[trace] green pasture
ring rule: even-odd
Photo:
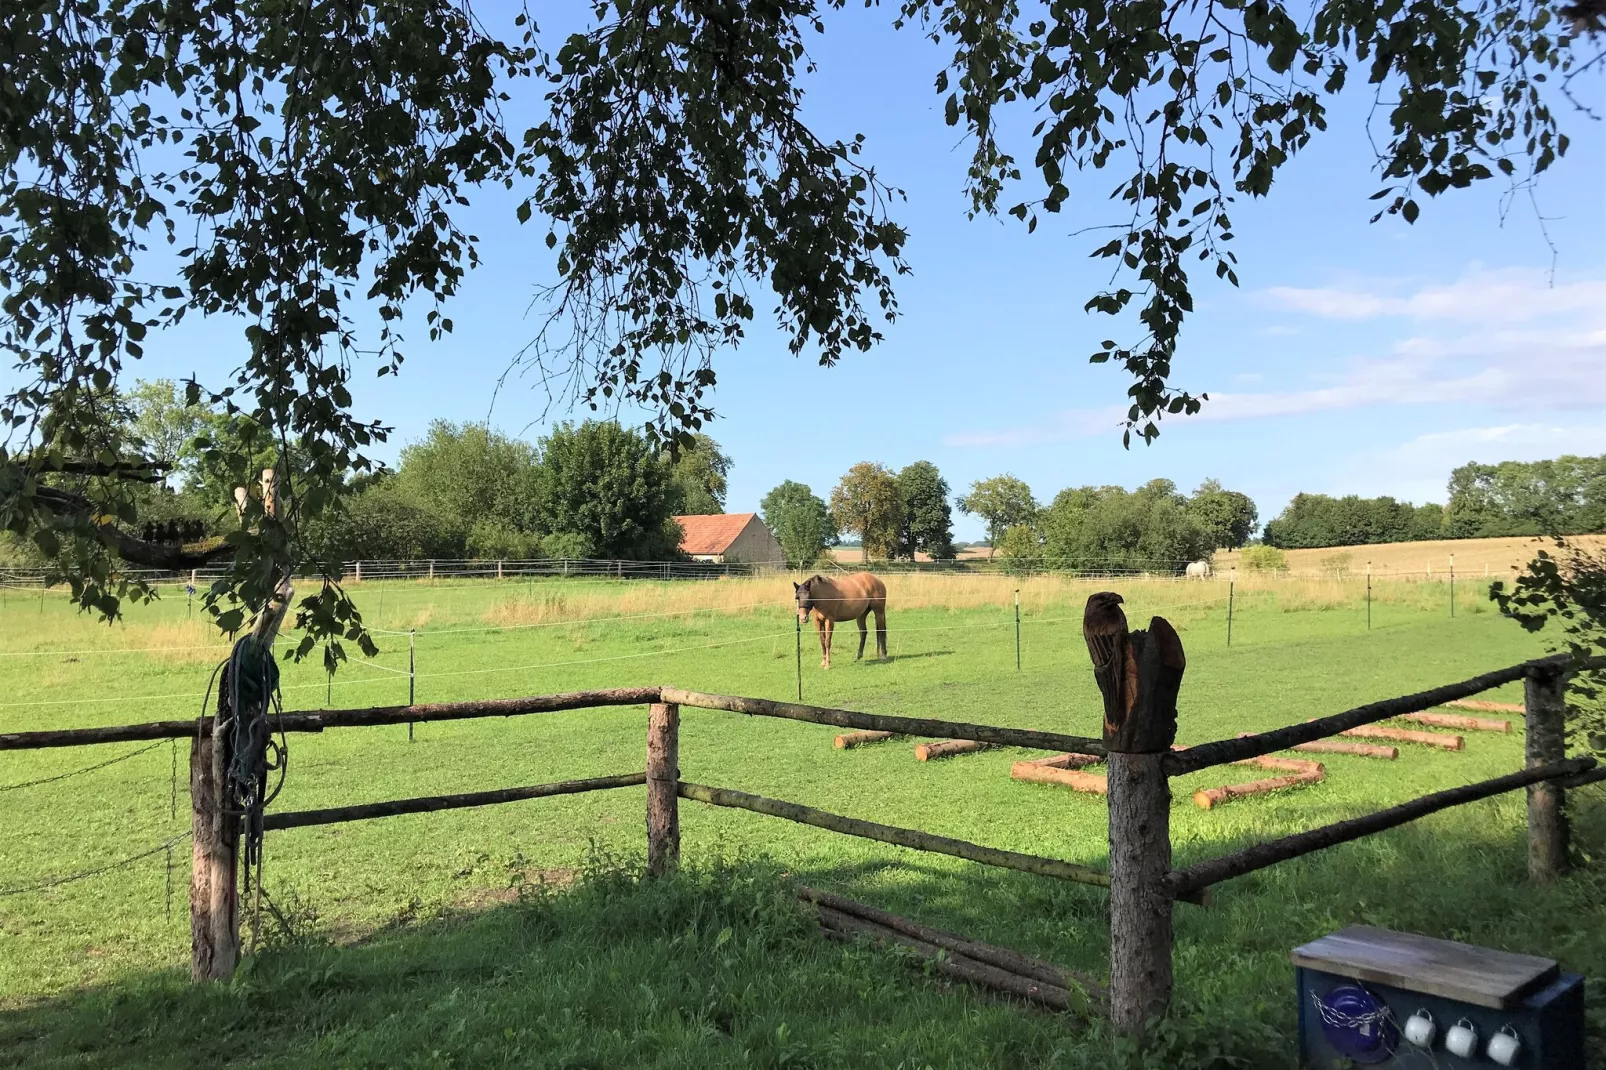
[[[1109,937],[1102,891],[875,844],[753,815],[682,802],[684,877],[647,888],[629,879],[645,847],[643,788],[269,834],[264,877],[267,894],[295,923],[293,939],[265,924],[263,946],[231,988],[188,985],[188,844],[44,892],[23,890],[146,852],[188,829],[186,744],[0,753],[0,1066],[176,1066],[227,1061],[260,1066],[845,1067],[1106,1066],[1110,1046],[1098,1031],[941,982],[889,954],[825,944],[788,905],[785,881],[797,877],[948,928],[1102,974]],[[1521,793],[1458,809],[1221,886],[1211,908],[1177,907],[1177,1023],[1148,1066],[1290,1066],[1295,1000],[1287,949],[1352,921],[1545,954],[1606,980],[1606,884],[1594,864],[1550,889],[1526,884]],[[710,611],[504,626],[597,591],[595,583],[365,584],[356,590],[369,623],[391,631],[374,665],[346,665],[330,685],[316,664],[284,666],[286,709],[404,703],[409,629],[414,627],[420,703],[655,683],[769,698],[795,698],[794,626],[785,582],[706,583]],[[1226,645],[1225,585],[1110,581],[1136,625],[1161,612],[1179,626],[1190,659],[1180,705],[1184,744],[1272,727],[1471,675],[1540,653],[1537,642],[1464,589],[1453,620],[1438,584],[1380,590],[1368,632],[1357,585],[1338,597],[1292,586],[1237,591],[1231,648]],[[682,716],[682,776],[1019,851],[1104,866],[1107,833],[1102,800],[1008,779],[1014,749],[917,764],[909,741],[837,752],[828,728],[688,708]],[[889,661],[853,663],[854,628],[838,634],[833,669],[821,671],[812,635],[804,634],[803,697],[811,703],[1096,735],[1100,708],[1079,631],[1080,597],[1034,607],[1022,621],[1020,671],[1007,579],[993,603],[900,610],[892,578]],[[643,767],[645,710],[626,708],[477,721],[291,736],[288,779],[274,809],[296,809],[634,771]],[[0,732],[195,716],[222,648],[189,623],[182,590],[108,628],[71,613],[59,595],[9,590],[0,601]],[[1172,833],[1179,864],[1512,769],[1522,762],[1521,722],[1510,736],[1471,734],[1461,754],[1405,746],[1397,763],[1328,755],[1325,783],[1199,812],[1187,798],[1196,789],[1257,775],[1219,768],[1177,781]],[[1575,842],[1587,857],[1606,848],[1601,788],[1574,793]],[[1591,1035],[1606,1049],[1606,1001],[1590,988]],[[625,583],[636,607],[648,589],[683,601],[687,585]],[[131,754],[112,766],[32,786],[14,787]]]

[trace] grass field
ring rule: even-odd
[[[1341,572],[1364,575],[1368,561],[1378,577],[1446,577],[1453,557],[1458,576],[1466,580],[1511,579],[1513,569],[1522,569],[1539,549],[1553,550],[1551,540],[1529,536],[1496,538],[1405,542],[1355,546],[1289,550],[1285,552],[1290,570],[1298,573]],[[1239,566],[1239,551],[1219,551],[1213,560],[1217,571],[1229,571]],[[1606,545],[1606,535],[1571,536],[1569,541],[1580,547],[1598,549]]]
[[[7,893],[133,856],[187,831],[186,752],[166,744],[0,754],[0,1066],[164,1066],[226,1061],[273,1066],[1112,1066],[1100,1033],[929,978],[887,954],[821,942],[788,904],[785,881],[797,876],[925,921],[1101,974],[1108,966],[1103,893],[690,803],[681,805],[685,877],[644,889],[628,879],[645,847],[642,788],[271,834],[264,883],[300,934],[270,939],[231,988],[188,986],[188,843],[100,875],[40,892]],[[1555,956],[1594,977],[1606,973],[1606,885],[1596,864],[1550,889],[1526,885],[1521,793],[1470,806],[1224,885],[1212,908],[1178,907],[1178,1026],[1148,1065],[1289,1067],[1295,1004],[1288,948],[1355,921]],[[405,702],[408,629],[415,629],[418,701],[442,701],[653,683],[784,699],[797,693],[789,586],[779,578],[698,583],[365,584],[354,589],[370,623],[389,632],[377,663],[345,667],[331,687],[314,665],[285,667],[287,709]],[[1473,583],[1459,584],[1455,619],[1442,583],[1378,584],[1370,629],[1353,580],[1238,584],[1229,650],[1224,584],[1113,580],[1136,626],[1158,611],[1178,625],[1189,654],[1179,737],[1189,743],[1280,725],[1504,665],[1540,652],[1534,639],[1492,613]],[[1047,577],[1022,582],[1022,670],[1015,671],[1014,583],[1005,577],[890,577],[890,660],[854,664],[845,634],[827,674],[805,635],[806,702],[1096,735],[1099,705],[1078,627],[1088,583]],[[836,752],[824,727],[687,709],[680,744],[684,777],[988,844],[1104,866],[1106,830],[1102,801],[1008,779],[1014,749],[917,764],[907,742]],[[71,613],[59,595],[7,590],[0,604],[0,731],[120,723],[194,715],[223,646],[187,615],[181,591],[107,629]],[[345,730],[292,738],[289,779],[275,809],[295,809],[640,770],[645,711],[616,709],[439,725]],[[1462,754],[1408,748],[1396,764],[1332,755],[1324,784],[1202,812],[1185,802],[1193,789],[1235,779],[1220,769],[1179,780],[1172,828],[1179,864],[1510,769],[1521,763],[1522,735],[1472,735]],[[1606,816],[1599,788],[1575,793],[1575,842],[1591,857],[1606,849]],[[1591,1036],[1606,1048],[1606,999],[1590,991]],[[63,780],[14,788],[125,755],[127,760]]]

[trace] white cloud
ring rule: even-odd
[[[1410,330],[1327,373],[1307,377],[1308,386],[1277,391],[1241,389],[1260,381],[1254,373],[1233,376],[1240,390],[1211,390],[1200,415],[1186,419],[1211,422],[1294,416],[1308,413],[1408,405],[1476,406],[1519,414],[1606,407],[1606,278],[1575,279],[1552,287],[1542,272],[1520,268],[1492,270],[1476,267],[1449,284],[1412,284],[1396,280],[1367,280],[1350,286],[1310,289],[1280,287],[1262,292],[1257,299],[1273,307],[1330,320],[1409,320]],[[1124,417],[1124,408],[1062,411],[1041,424],[991,431],[958,432],[943,440],[950,446],[1021,446],[1068,440],[1107,432]]]
[[[1274,287],[1257,294],[1258,302],[1268,307],[1331,319],[1358,320],[1400,316],[1421,322],[1449,321],[1463,325],[1516,324],[1593,312],[1597,319],[1606,309],[1606,279],[1581,279],[1550,285],[1542,271],[1524,268],[1492,270],[1475,267],[1453,283],[1422,285],[1410,291],[1409,284],[1396,280],[1373,280],[1350,287],[1306,288]]]
[[[1388,455],[1388,461],[1407,470],[1439,473],[1470,462],[1493,463],[1509,460],[1528,461],[1555,457],[1563,454],[1588,455],[1606,453],[1606,427],[1598,423],[1571,426],[1536,423],[1518,423],[1484,427],[1472,427],[1420,435],[1394,448]]]
[[[1566,454],[1592,455],[1606,453],[1606,426],[1600,423],[1576,424],[1526,422],[1472,427],[1421,434],[1399,444],[1365,451],[1350,458],[1340,471],[1342,476],[1321,489],[1331,493],[1389,494],[1410,502],[1445,501],[1447,475],[1454,469],[1470,462],[1487,463],[1540,460]]]

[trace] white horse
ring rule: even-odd
[[[1186,568],[1186,576],[1191,579],[1208,579],[1212,573],[1211,563],[1203,559],[1188,564]]]

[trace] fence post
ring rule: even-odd
[[[355,562],[355,582],[361,582],[362,578],[362,562],[359,560]]]
[[[1162,762],[1177,733],[1176,703],[1186,662],[1180,638],[1165,618],[1153,617],[1148,631],[1129,632],[1119,596],[1106,592],[1089,597],[1084,616],[1084,634],[1104,703],[1104,739],[1108,754],[1108,830],[1110,850],[1110,1015],[1117,1032],[1141,1036],[1150,1020],[1167,1012],[1173,988],[1173,904],[1163,885],[1172,865],[1169,820],[1171,794]]]
[[[1526,726],[1526,763],[1529,768],[1565,759],[1565,673],[1559,670],[1537,670],[1525,678],[1524,687]],[[1548,884],[1568,869],[1568,833],[1564,789],[1553,782],[1541,782],[1527,787],[1530,880]]]
[[[192,741],[190,780],[192,803],[192,869],[190,895],[192,934],[192,979],[197,980],[221,980],[231,977],[239,955],[237,872],[238,827],[236,819],[223,812],[221,782],[223,740],[209,732],[201,732]]]
[[[678,814],[678,744],[679,706],[671,703],[655,703],[650,706],[647,739],[646,775],[647,779],[647,874],[651,877],[663,877],[678,868],[680,849]]]
[[[1230,571],[1229,580],[1229,600],[1226,631],[1226,645],[1230,648],[1231,644],[1235,595],[1235,580],[1236,572],[1235,568]]]
[[[1021,669],[1021,623],[1019,589],[1017,588],[1014,593],[1015,639],[1016,667],[1018,673]]]

